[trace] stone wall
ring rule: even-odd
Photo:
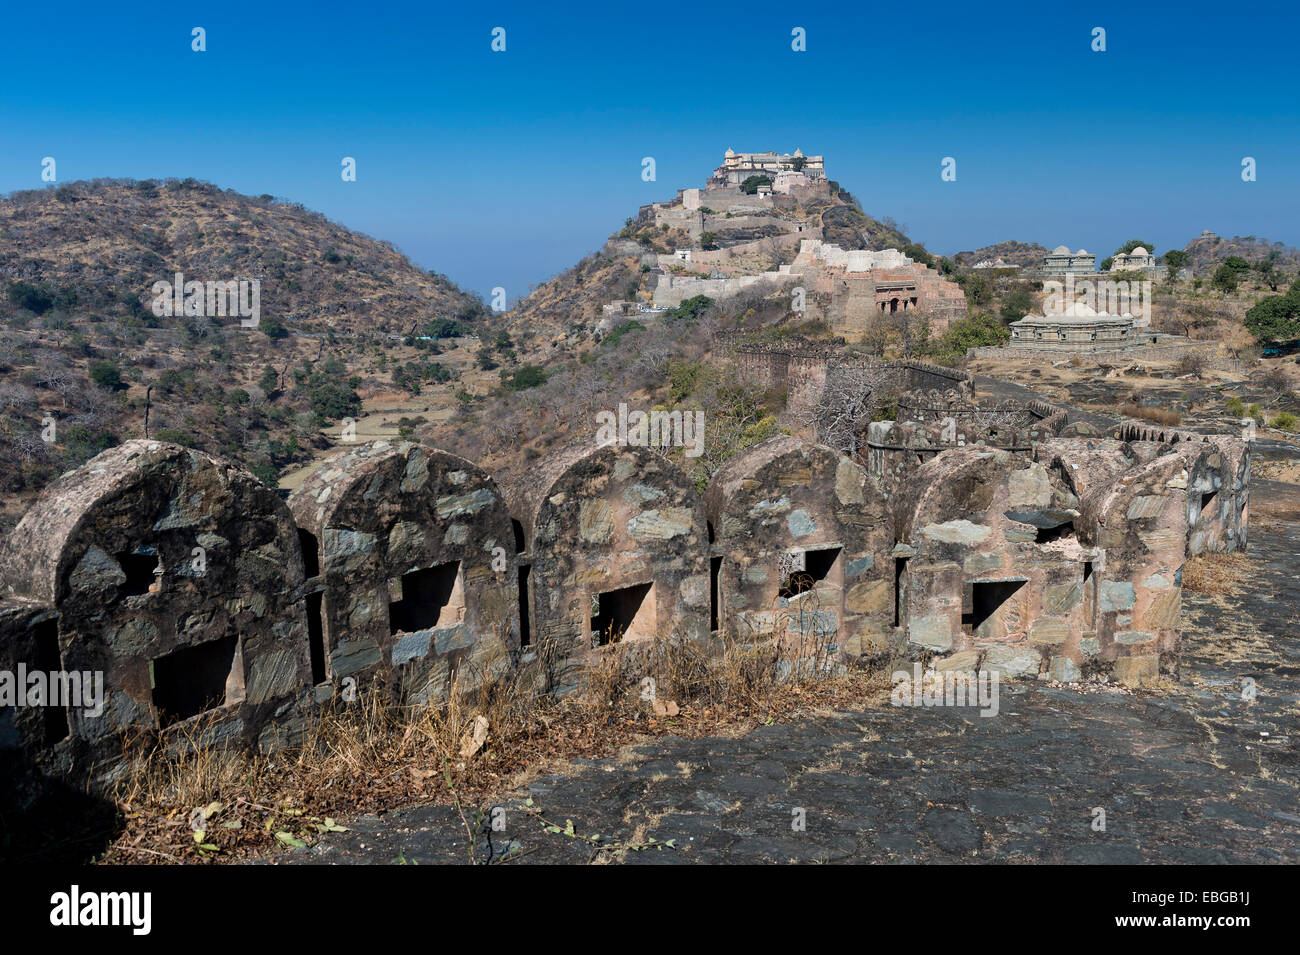
[[[1208,357],[1218,348],[1217,343],[1192,341],[1179,336],[1158,334],[1154,344],[1149,337],[1123,346],[1086,346],[1070,349],[1053,348],[1049,346],[1027,345],[1013,348],[986,346],[968,349],[966,357],[986,359],[1029,359],[1055,361],[1075,359],[1146,360],[1176,360],[1189,355],[1199,354]]]
[[[432,703],[514,666],[538,662],[538,692],[568,692],[611,643],[648,643],[655,637],[709,643],[714,637],[781,641],[790,665],[831,669],[896,651],[942,657],[939,665],[1068,680],[1097,675],[1137,684],[1177,672],[1182,565],[1191,554],[1245,547],[1249,505],[1250,445],[1239,440],[1124,422],[1107,437],[1062,437],[1044,427],[1062,411],[1043,403],[1011,451],[975,442],[926,451],[904,480],[890,480],[823,446],[782,435],[740,453],[715,474],[703,498],[680,468],[651,448],[574,446],[551,455],[503,494],[479,467],[434,448],[375,441],[325,461],[286,504],[251,475],[213,456],[161,442],[135,440],[105,452],[51,485],[0,548],[0,669],[101,673],[105,706],[95,714],[74,706],[7,709],[0,717],[0,756],[16,753],[42,773],[108,780],[121,769],[122,736],[137,732],[271,749],[297,736],[306,710],[352,679],[382,678],[405,703]],[[750,348],[744,355],[774,386],[814,380],[833,360],[824,345]],[[971,383],[957,372],[921,362],[885,367],[892,387],[945,385],[939,396],[961,406]],[[933,424],[880,422],[878,438],[899,437],[904,454],[930,438]],[[923,411],[940,398],[925,392],[907,401]]]
[[[715,474],[704,496],[711,534],[711,630],[748,642],[774,638],[786,643],[787,657],[798,665],[826,666],[886,650],[893,629],[883,613],[890,601],[893,586],[887,563],[877,558],[889,546],[885,497],[861,467],[830,449],[783,435],[767,440],[732,459]]]
[[[8,537],[0,557],[0,592],[36,603],[53,615],[29,620],[23,633],[39,642],[46,669],[102,673],[106,694],[102,713],[91,717],[84,708],[66,707],[65,735],[50,740],[43,757],[53,771],[96,766],[96,773],[113,773],[121,734],[135,729],[161,730],[202,717],[197,732],[202,740],[238,739],[249,745],[270,746],[311,682],[303,593],[304,567],[293,519],[280,498],[253,476],[207,454],[156,441],[133,440],[105,452],[53,483]]]
[[[519,646],[514,535],[504,500],[492,479],[475,465],[454,455],[409,443],[393,445],[381,440],[325,461],[289,499],[313,576],[307,590],[315,683],[382,675],[411,703],[445,700],[454,672],[465,690],[504,670]]]

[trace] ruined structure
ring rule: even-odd
[[[1011,338],[1008,344],[1010,348],[1032,349],[1073,350],[1082,352],[1125,349],[1143,344],[1133,316],[1098,313],[1085,306],[1075,305],[1069,307],[1065,314],[1048,316],[1027,316],[1010,324]],[[1153,335],[1148,334],[1144,340],[1148,343]]]
[[[1095,255],[1088,253],[1083,249],[1073,252],[1066,246],[1062,245],[1057,247],[1051,252],[1044,256],[1041,272],[1050,276],[1063,276],[1069,274],[1091,273],[1095,271],[1096,260]]]
[[[383,674],[410,702],[421,703],[445,699],[453,672],[466,689],[505,669],[518,645],[514,534],[503,498],[490,476],[463,458],[408,443],[395,446],[381,440],[322,463],[290,498],[310,577],[306,598],[315,684]]]
[[[613,445],[594,450],[582,444],[559,453],[507,493],[517,525],[522,644],[546,648],[553,685],[562,692],[577,685],[585,663],[604,646],[620,641],[648,641],[658,634],[675,640],[699,640],[706,634],[709,599],[707,537],[700,497],[685,472],[651,448]]]
[[[844,249],[824,242],[819,215],[809,212],[808,203],[825,202],[831,195],[821,156],[738,153],[728,150],[723,163],[710,178],[705,189],[682,189],[673,201],[642,206],[639,218],[653,223],[655,228],[684,231],[693,247],[658,256],[648,282],[656,307],[672,307],[701,294],[717,300],[752,290],[793,295],[791,308],[830,325],[838,334],[859,341],[884,321],[927,321],[932,334],[941,334],[951,321],[966,315],[966,297],[959,286],[897,250]],[[766,176],[773,183],[747,195],[739,185],[751,176]],[[710,248],[697,248],[708,235]]]
[[[1095,355],[1141,354],[1150,357],[1176,358],[1192,352],[1212,350],[1213,345],[1168,333],[1154,331],[1141,315],[1098,312],[1083,302],[1075,302],[1064,308],[1060,314],[1028,315],[1010,324],[1011,337],[1005,348],[983,347],[969,350],[973,357],[1012,357],[1031,354],[1050,358]]]
[[[1145,248],[1137,245],[1130,253],[1117,253],[1113,258],[1110,271],[1114,272],[1131,271],[1139,270],[1153,272],[1157,270],[1156,257]]]
[[[878,558],[887,547],[887,502],[859,464],[827,448],[785,435],[774,437],[736,456],[715,474],[704,496],[710,531],[710,630],[748,641],[774,637],[787,643],[790,659],[816,665],[878,653],[889,645],[891,623],[884,612],[892,598],[888,563]]]
[[[830,370],[837,367],[858,366],[869,368],[876,372],[882,388],[889,396],[896,399],[916,391],[952,391],[969,401],[974,395],[974,385],[969,375],[951,368],[916,360],[886,361],[845,355],[842,350],[844,339],[817,341],[793,337],[774,343],[754,342],[737,336],[729,341],[734,360],[742,378],[765,390],[773,389],[786,391],[786,410],[797,414],[809,410],[821,398]]]
[[[164,730],[203,715],[201,739],[238,739],[249,745],[273,746],[296,702],[312,686],[303,598],[304,567],[293,519],[277,495],[249,474],[207,454],[156,441],[133,440],[105,452],[52,484],[10,535],[0,556],[0,588],[6,600],[0,616],[0,650],[5,668],[103,674],[102,713],[76,704],[17,712],[19,746],[38,755],[43,771],[60,774],[95,765],[99,773],[112,773],[122,734],[134,730]]]
[[[0,754],[52,775],[83,775],[101,784],[120,769],[123,736],[140,732],[270,749],[294,739],[308,710],[351,680],[380,679],[406,703],[432,703],[514,667],[536,662],[537,692],[571,692],[589,664],[616,644],[648,646],[652,641],[780,643],[787,666],[826,671],[897,654],[931,658],[936,666],[1069,681],[1095,677],[1137,684],[1177,674],[1182,568],[1189,556],[1246,546],[1251,448],[1240,440],[1124,422],[1104,436],[1078,437],[1067,410],[1038,402],[981,408],[964,373],[919,362],[874,363],[872,385],[891,396],[897,420],[872,422],[857,460],[814,442],[782,434],[738,454],[714,475],[703,497],[677,466],[652,447],[576,445],[553,455],[503,495],[484,471],[451,454],[411,444],[371,443],[327,460],[285,504],[252,476],[210,455],[160,442],[135,440],[103,453],[50,486],[0,549],[0,674],[74,672],[102,678],[102,705],[17,703],[0,711]],[[787,390],[793,407],[810,407],[839,359],[831,346],[737,346],[737,362],[750,380]]]
[[[656,305],[672,307],[697,294],[720,299],[754,287],[798,293],[797,307],[808,319],[825,321],[840,336],[859,341],[884,319],[913,314],[928,321],[931,333],[942,333],[950,321],[966,315],[966,298],[960,287],[944,278],[935,270],[915,262],[897,250],[846,250],[815,237],[806,238],[795,232],[783,236],[715,252],[682,251],[671,257],[662,256],[653,298]],[[789,245],[796,238],[800,248],[792,263],[757,273],[714,275],[717,270],[747,251],[766,245],[773,250]],[[691,273],[686,275],[672,274],[679,270]],[[697,277],[702,271],[711,277]]]

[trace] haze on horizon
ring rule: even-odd
[[[0,191],[41,188],[42,158],[55,157],[58,183],[99,177],[204,179],[242,193],[282,195],[360,232],[391,241],[417,262],[480,294],[504,286],[511,302],[595,249],[642,205],[702,183],[727,148],[824,154],[828,170],[875,218],[891,217],[934,253],[949,254],[1010,239],[1087,249],[1102,258],[1130,237],[1178,248],[1205,229],[1300,245],[1300,132],[1294,119],[1296,9],[1256,5],[1246,17],[1104,3],[1076,11],[1023,4],[804,10],[759,3],[721,26],[694,5],[666,3],[646,12],[585,4],[554,12],[519,4],[445,11],[401,1],[380,7],[273,9],[246,1],[184,11],[158,1],[129,19],[79,1],[61,6],[56,26],[43,6],[14,7],[0,41]],[[942,158],[957,159],[957,182],[940,181]],[[1256,159],[1258,181],[1242,182],[1242,158]],[[340,178],[342,157],[356,158],[356,182]],[[642,158],[656,159],[656,182],[642,181]],[[506,29],[506,51],[491,50],[493,27]],[[1092,51],[1092,29],[1106,29],[1106,52]],[[195,26],[206,30],[206,52],[190,49]],[[807,50],[790,49],[794,27],[806,30]]]

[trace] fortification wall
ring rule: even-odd
[[[68,706],[0,715],[0,746],[46,774],[109,783],[123,768],[121,739],[131,733],[271,749],[297,740],[309,710],[351,683],[378,680],[409,704],[437,703],[461,677],[471,687],[511,668],[540,664],[537,692],[568,692],[612,644],[671,639],[708,643],[719,632],[784,642],[796,664],[832,669],[901,647],[949,657],[948,665],[1069,679],[1096,674],[1139,683],[1177,670],[1179,569],[1190,554],[1246,545],[1251,447],[1240,440],[1124,423],[1109,438],[1033,438],[1050,415],[1027,433],[1034,448],[1013,453],[977,443],[938,450],[896,487],[828,448],[783,435],[747,451],[717,473],[703,497],[681,470],[648,448],[578,445],[551,455],[504,493],[473,464],[434,449],[374,441],[331,460],[285,504],[255,478],[224,460],[163,442],[132,441],[100,455],[48,488],[0,549],[0,669],[98,674],[104,689],[98,708]],[[800,392],[832,368],[824,346],[756,349],[740,357],[764,380]],[[898,382],[969,388],[969,380],[950,369],[909,361],[890,367]],[[898,443],[905,452],[932,439],[924,427]],[[788,585],[801,560],[808,587]]]
[[[1090,347],[1082,346],[1070,349],[1057,349],[1028,345],[1012,348],[987,346],[968,349],[967,357],[987,359],[1027,359],[1057,361],[1081,358],[1120,360],[1177,360],[1189,355],[1199,354],[1209,357],[1217,350],[1217,343],[1185,340],[1173,343],[1137,344],[1121,347]]]

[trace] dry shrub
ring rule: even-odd
[[[1190,559],[1183,565],[1182,584],[1185,592],[1211,595],[1225,595],[1243,592],[1253,564],[1253,558],[1242,552],[1227,553],[1208,553]]]
[[[1120,404],[1117,411],[1123,416],[1149,421],[1167,426],[1179,425],[1182,421],[1181,413],[1173,409],[1142,406],[1132,401]]]
[[[823,637],[787,638],[781,640],[718,638],[699,643],[660,637],[647,641],[617,642],[591,655],[580,690],[559,698],[537,691],[555,683],[554,658],[544,652],[528,666],[508,666],[509,660],[488,661],[479,672],[455,673],[448,699],[436,706],[406,707],[381,682],[359,688],[355,701],[336,700],[310,710],[300,732],[274,753],[259,754],[202,742],[201,729],[165,741],[141,737],[131,748],[128,771],[114,795],[127,826],[104,858],[110,862],[222,862],[278,851],[285,836],[311,844],[331,819],[345,821],[356,813],[386,811],[411,803],[453,803],[470,829],[477,811],[533,771],[577,758],[607,756],[642,738],[668,733],[715,734],[729,727],[741,730],[815,706],[842,708],[859,704],[877,689],[885,699],[888,684],[877,675],[833,664]],[[187,822],[196,808],[220,803],[204,837],[211,851],[197,846]],[[465,755],[461,748],[480,716],[488,721],[488,737],[481,750]]]

